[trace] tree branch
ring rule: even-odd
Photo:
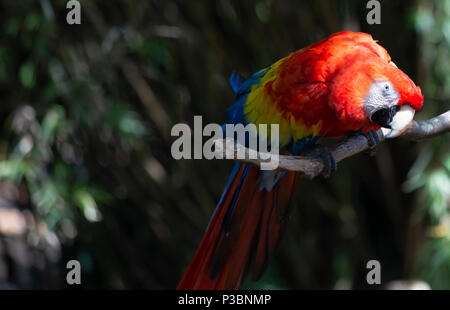
[[[261,153],[243,146],[232,139],[215,140],[215,154],[220,158],[231,159],[252,164],[261,168],[261,163],[268,162],[270,159],[275,160],[274,156],[278,156],[278,170],[297,171],[302,172],[306,177],[313,178],[320,174],[324,167],[322,160],[318,157],[306,156],[277,155],[266,153]],[[412,121],[405,131],[399,136],[406,139],[416,141],[437,136],[446,133],[450,131],[450,111],[447,112],[428,120],[418,122]],[[355,135],[344,140],[329,148],[337,162],[369,149],[368,140],[362,135]],[[385,140],[385,134],[382,129],[377,131],[380,143]],[[244,160],[242,155],[245,154]]]

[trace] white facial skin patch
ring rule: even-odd
[[[397,104],[398,100],[400,99],[400,95],[389,81],[375,81],[372,85],[364,101],[364,110],[366,115],[370,116],[379,109],[384,108],[390,107]]]
[[[400,98],[400,95],[394,87],[389,81],[375,81],[372,85],[364,101],[364,112],[370,117],[377,111],[395,106],[398,102]],[[394,116],[388,125],[392,128],[382,128],[383,132],[387,138],[393,138],[399,136],[407,127],[414,117],[415,110],[407,104],[401,106],[399,111]]]

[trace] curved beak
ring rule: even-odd
[[[395,105],[390,107],[386,107],[376,110],[370,117],[371,121],[385,128],[391,128],[391,124],[397,112],[400,110],[401,106]]]
[[[371,121],[383,127],[383,131],[387,139],[388,138],[393,138],[398,136],[402,134],[414,117],[415,111],[409,104],[405,104],[400,106],[396,105],[386,108],[382,108],[374,112],[370,117]]]

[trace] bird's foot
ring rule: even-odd
[[[369,148],[365,153],[371,156],[373,156],[376,154],[378,147],[379,142],[380,142],[377,132],[372,129],[365,133],[360,133],[367,139]]]
[[[335,172],[337,168],[337,164],[334,157],[332,153],[329,149],[328,147],[319,144],[315,144],[306,154],[307,156],[316,157],[320,158],[322,160],[324,167],[322,171],[321,172],[322,177],[327,178],[328,178]]]
[[[350,132],[349,137],[354,136],[358,136],[362,135],[363,136],[367,139],[368,143],[369,149],[362,153],[370,156],[374,156],[376,154],[378,147],[379,142],[380,142],[377,132],[373,130],[369,130],[368,132],[364,133],[360,130],[356,130],[358,131],[354,131]]]

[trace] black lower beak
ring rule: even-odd
[[[387,108],[382,108],[373,113],[371,117],[370,116],[371,121],[385,128],[391,128],[390,124],[392,121],[395,114],[400,110],[400,106],[398,105],[394,105],[394,106]]]

